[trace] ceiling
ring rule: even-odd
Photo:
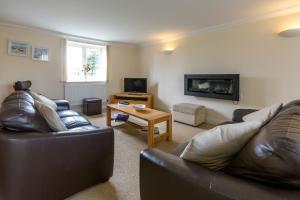
[[[0,22],[22,25],[54,31],[66,34],[109,41],[116,41],[130,43],[142,43],[167,39],[179,35],[241,20],[253,18],[268,14],[282,10],[300,6],[300,0],[0,0]]]

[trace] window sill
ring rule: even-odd
[[[72,82],[63,81],[64,84],[69,85],[81,85],[79,84],[86,85],[93,84],[106,85],[107,83],[107,81],[86,81]]]

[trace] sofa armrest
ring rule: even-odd
[[[236,109],[235,111],[234,109],[232,121],[235,122],[243,122],[243,119],[242,118],[247,115],[256,111],[258,110],[256,109]]]
[[[56,103],[57,107],[57,111],[65,110],[69,110],[70,108],[70,106],[69,101],[65,100],[60,100],[54,99],[56,100],[52,100]]]
[[[276,200],[291,199],[298,199],[300,192],[296,190],[286,190],[278,188],[275,188],[251,181],[228,175],[222,172],[217,172],[209,170],[194,163],[186,161],[174,155],[157,150],[143,150],[140,155],[140,188],[141,200],[163,200],[167,199],[178,200],[186,199],[193,200],[199,200],[242,199],[246,200],[259,199],[272,199]]]
[[[47,133],[43,134],[34,133],[14,134],[0,133],[0,199],[13,200],[21,199],[24,200],[41,199],[46,200],[63,199],[90,186],[107,180],[112,176],[114,159],[114,136],[113,129],[109,128],[88,131],[74,132],[68,132],[60,134]]]

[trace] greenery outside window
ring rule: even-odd
[[[66,78],[67,82],[105,82],[107,79],[107,47],[104,45],[97,45],[86,43],[71,41],[67,41],[66,48]]]

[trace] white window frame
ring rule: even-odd
[[[88,40],[89,41],[84,40],[68,39],[66,39],[64,43],[64,55],[65,59],[64,76],[64,82],[69,83],[103,83],[103,84],[107,83],[108,79],[108,68],[107,61],[108,57],[107,54],[108,48],[106,43],[100,43],[96,41],[92,41]],[[102,56],[106,59],[104,59],[102,64],[104,65],[105,80],[98,81],[80,80],[76,81],[72,80],[69,80],[68,67],[67,59],[68,43],[74,43],[71,45],[76,46],[77,46],[78,43],[78,47],[82,47],[84,48],[82,57],[85,61],[87,59],[86,56],[86,49],[89,48],[101,48],[103,52],[103,54]]]

